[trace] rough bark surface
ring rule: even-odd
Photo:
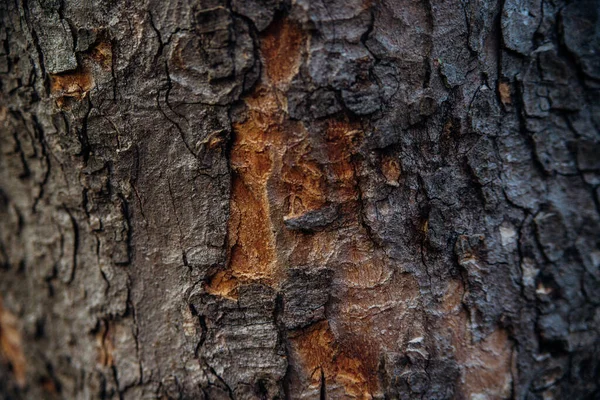
[[[192,399],[600,399],[600,9],[598,1],[530,0],[145,0],[139,1],[3,0],[0,7],[0,399]]]

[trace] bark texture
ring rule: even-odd
[[[600,399],[600,9],[598,1],[530,0],[5,0],[0,3],[0,397],[4,399],[345,399]]]

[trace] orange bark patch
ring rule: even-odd
[[[73,98],[81,101],[94,86],[94,80],[90,70],[89,69],[81,67],[75,70],[59,74],[50,74],[50,82],[51,94],[57,98],[57,104],[62,107],[66,98]]]
[[[241,178],[234,180],[232,196],[233,215],[229,222],[237,225],[230,228],[232,242],[230,264],[234,274],[239,279],[246,281],[259,280],[272,284],[275,275],[276,259],[273,234],[270,221],[268,200],[266,196],[266,190],[262,187],[260,192],[252,191],[252,185],[258,182],[246,182]]]
[[[207,292],[213,295],[230,299],[237,300],[238,296],[237,290],[238,284],[237,278],[233,277],[231,269],[225,271],[221,271],[214,275],[211,279],[209,283],[206,288]]]
[[[321,371],[325,378],[326,386],[335,387],[341,386],[348,398],[368,399],[372,397],[371,393],[375,390],[377,385],[376,374],[376,365],[370,365],[365,362],[371,357],[363,357],[366,349],[359,345],[354,347],[350,352],[339,347],[328,323],[324,321],[313,326],[291,339],[293,350],[298,355],[305,370],[311,372],[310,379],[310,386],[314,388],[321,386]],[[362,357],[359,353],[363,353]]]
[[[285,96],[276,86],[282,83],[288,83],[297,72],[301,57],[301,50],[305,37],[298,24],[287,19],[283,19],[273,23],[260,40],[260,49],[266,74],[253,92],[244,99],[248,110],[245,121],[232,124],[235,134],[230,155],[231,166],[234,171],[230,204],[230,219],[228,225],[229,265],[228,269],[214,276],[207,287],[207,292],[235,299],[239,283],[258,281],[274,286],[282,278],[277,257],[273,223],[271,219],[271,208],[268,185],[276,163],[281,169],[281,161],[287,149],[283,142],[284,131],[291,129],[302,129],[301,123],[289,121],[286,114]],[[296,168],[287,171],[281,179],[295,182],[296,186],[291,195],[293,206],[300,210],[320,204],[319,172],[313,164],[298,162]]]
[[[246,100],[248,111],[247,119],[243,122],[234,124],[235,137],[230,155],[231,165],[234,172],[230,205],[231,214],[228,226],[230,255],[229,260],[230,274],[215,282],[221,288],[213,287],[215,293],[225,289],[232,294],[236,291],[230,287],[236,286],[238,282],[261,281],[273,285],[277,274],[277,267],[273,229],[270,213],[270,207],[267,191],[267,184],[273,168],[274,149],[280,146],[281,126],[282,117],[279,105],[272,91],[266,87],[259,87]]]
[[[299,24],[286,18],[273,22],[261,38],[261,53],[264,59],[264,65],[266,70],[266,74],[272,84],[277,85],[283,83],[289,83],[298,71],[301,59],[301,50],[304,45],[306,38]]]
[[[22,341],[18,326],[18,320],[11,312],[4,308],[0,298],[0,354],[11,366],[16,381],[19,386],[24,387],[26,380],[26,361],[22,349]]]

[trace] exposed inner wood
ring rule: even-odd
[[[4,358],[10,365],[16,381],[20,386],[24,386],[26,382],[26,360],[23,351],[21,333],[19,332],[18,321],[15,315],[3,307],[2,300],[0,297],[0,362]]]

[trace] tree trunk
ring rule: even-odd
[[[346,399],[600,399],[600,26],[598,1],[530,0],[147,0],[143,1],[5,0],[0,5],[0,297],[0,398],[5,399]]]

